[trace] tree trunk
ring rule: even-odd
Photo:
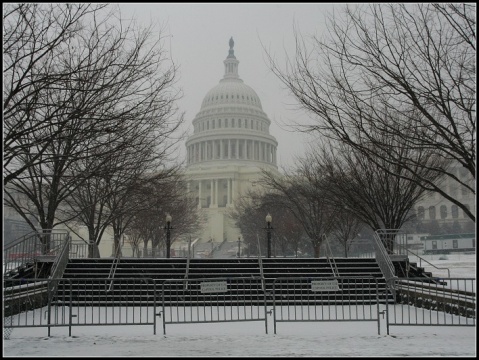
[[[320,256],[320,244],[316,244],[313,246],[314,256],[315,258],[319,258]]]

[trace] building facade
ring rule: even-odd
[[[475,231],[475,224],[467,215],[464,211],[438,193],[434,192],[426,194],[421,200],[417,202],[414,209],[417,217],[417,222],[422,225],[422,229],[429,233],[469,233]],[[441,185],[443,191],[455,198],[459,200],[476,216],[476,195],[465,186],[459,186],[457,182],[447,177]],[[461,166],[457,165],[448,170],[464,183],[469,183],[473,188],[475,185],[475,181],[467,170]]]
[[[194,132],[186,141],[187,158],[186,173],[188,181],[188,192],[196,199],[198,210],[203,214],[204,224],[199,235],[201,242],[209,242],[218,243],[226,240],[235,241],[240,235],[239,230],[227,214],[234,208],[236,200],[252,187],[257,186],[256,181],[260,178],[262,169],[277,172],[277,141],[269,132],[271,122],[263,110],[260,99],[254,90],[239,77],[238,67],[239,63],[234,54],[234,42],[232,37],[229,42],[229,51],[224,63],[224,77],[205,95],[200,109],[193,121]]]

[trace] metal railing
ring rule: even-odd
[[[294,278],[285,277],[275,279],[273,284],[274,302],[274,310],[273,314],[275,335],[278,322],[302,322],[335,321],[376,321],[378,325],[378,335],[380,331],[379,314],[380,294],[378,279],[373,277],[325,277],[321,278],[301,277]],[[385,288],[380,292],[384,302]]]
[[[446,267],[438,267],[422,257],[415,252],[405,247],[404,248],[402,244],[397,244],[399,248],[400,250],[401,248],[401,253],[414,256],[419,259],[419,266],[422,267],[422,261],[426,262],[427,264],[436,269],[441,270],[446,270],[448,274],[449,279],[450,277],[450,269]]]
[[[262,279],[258,277],[237,277],[233,278],[218,278],[190,279],[188,288],[183,287],[183,280],[172,279],[164,281],[162,285],[162,306],[163,330],[166,335],[166,324],[180,324],[203,323],[251,321],[264,321],[266,334],[268,333],[267,320],[266,295],[262,288]]]
[[[325,244],[326,257],[329,264],[331,268],[332,272],[335,277],[339,277],[339,271],[336,263],[334,258],[332,250],[330,246],[329,239],[324,235],[323,240]]]
[[[380,242],[384,243],[384,240],[391,242],[393,249],[392,253],[396,255],[403,255],[405,256],[412,255],[418,258],[420,262],[420,267],[422,261],[424,261],[433,267],[439,270],[446,270],[448,273],[448,277],[450,277],[450,272],[449,268],[443,267],[438,267],[423,258],[415,252],[409,249],[408,238],[408,234],[403,231],[399,229],[381,229],[376,231],[376,233],[382,241]]]
[[[187,260],[185,273],[184,280],[184,285],[185,289],[187,288],[188,284],[189,271],[190,267],[191,249],[191,237],[190,235],[188,243],[188,247]]]
[[[379,230],[374,233],[373,242],[375,249],[375,254],[377,262],[388,284],[394,284],[389,281],[395,278],[395,270],[394,266],[386,249],[378,232]],[[395,291],[394,287],[390,287],[394,297],[395,295]]]
[[[264,275],[263,265],[262,261],[261,248],[260,244],[259,235],[257,234],[258,253],[258,259],[260,274],[261,282],[262,286],[262,290],[266,293],[266,285]]]
[[[69,232],[65,230],[58,230],[44,229],[29,233],[16,240],[12,243],[3,248],[4,276],[8,273],[33,262],[38,256],[56,256],[63,250],[64,242],[69,240]]]
[[[4,336],[14,328],[38,327],[48,328],[48,337],[52,327],[68,327],[70,336],[73,326],[121,325],[152,325],[156,335],[156,316],[163,316],[163,329],[166,334],[166,324],[179,324],[248,321],[264,321],[266,334],[268,330],[267,315],[273,314],[275,334],[278,322],[316,322],[377,321],[380,334],[379,315],[386,313],[388,335],[390,326],[410,325],[417,326],[475,326],[476,310],[476,280],[468,278],[445,278],[441,284],[426,283],[410,278],[390,279],[397,290],[396,301],[391,301],[382,279],[371,277],[322,277],[275,278],[273,284],[273,307],[269,312],[267,306],[270,302],[262,288],[262,279],[258,277],[224,278],[189,279],[188,289],[183,286],[183,279],[166,280],[162,283],[160,292],[156,281],[150,278],[106,279],[91,278],[61,279],[5,279],[3,299],[4,321]],[[116,282],[114,288],[109,292],[110,281]],[[161,296],[161,313],[157,312]],[[380,311],[379,306],[386,306],[386,311]]]
[[[121,250],[121,246],[119,243],[118,245],[115,252],[114,257],[108,278],[108,279],[112,279],[111,283],[110,281],[109,292],[112,288],[114,283],[113,279],[115,275],[116,271],[117,268],[120,261],[122,251]]]
[[[50,327],[68,327],[70,337],[73,326],[113,325],[153,325],[154,334],[156,334],[156,319],[157,293],[155,284],[151,278],[130,278],[126,279],[114,279],[116,285],[114,293],[107,290],[111,279],[37,279],[36,284],[33,279],[22,282],[18,280],[16,285],[4,288],[4,316],[9,328],[40,327],[48,327],[48,336],[50,336]],[[140,300],[137,295],[141,292],[145,300]],[[55,288],[55,296],[51,296],[51,290]]]
[[[440,283],[424,283],[422,278],[398,278],[390,280],[395,284],[391,285],[397,289],[396,296],[396,302],[387,306],[387,332],[389,335],[389,326],[468,326],[475,326],[476,310],[476,279],[468,278],[443,278]]]
[[[61,278],[68,263],[69,258],[70,246],[70,241],[71,239],[68,235],[68,237],[65,241],[63,247],[61,251],[55,259],[53,264],[49,278]],[[54,290],[51,294],[51,295],[54,294]]]
[[[41,245],[40,240],[38,237],[38,233],[34,231],[23,236],[17,239],[13,242],[5,246],[3,250],[4,274],[26,264],[27,263],[33,261],[35,255],[41,254]]]

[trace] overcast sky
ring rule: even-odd
[[[199,111],[203,98],[210,89],[217,85],[224,74],[223,60],[228,56],[229,40],[233,36],[235,56],[239,61],[239,74],[241,79],[255,90],[262,103],[263,110],[272,122],[270,132],[278,141],[278,163],[280,167],[291,166],[294,162],[294,156],[303,154],[308,139],[304,134],[292,133],[284,125],[292,123],[292,119],[307,116],[298,110],[293,98],[267,66],[264,50],[261,43],[283,64],[285,51],[294,55],[294,42],[293,29],[294,23],[303,35],[322,34],[325,29],[325,18],[327,14],[340,9],[343,5],[320,3],[152,3],[136,3],[132,4],[119,4],[123,18],[133,17],[145,24],[152,22],[164,27],[170,55],[180,68],[180,74],[178,86],[182,88],[184,96],[179,103],[180,111],[184,111],[188,133],[193,134],[192,121]],[[183,142],[180,150],[183,159],[186,153]]]

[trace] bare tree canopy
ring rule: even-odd
[[[166,248],[165,233],[164,229],[166,213],[172,217],[172,243],[177,239],[187,235],[197,233],[201,220],[200,215],[197,210],[197,205],[195,200],[187,191],[187,187],[185,178],[178,168],[174,168],[165,176],[153,176],[143,182],[140,186],[136,188],[136,193],[129,202],[131,206],[125,209],[124,216],[127,220],[125,230],[128,234],[130,238],[132,246],[136,246],[137,252],[141,241],[145,250],[150,241],[153,255],[158,251]]]
[[[379,162],[384,156],[373,159],[362,152],[343,143],[336,145],[320,145],[311,149],[306,157],[302,161],[302,168],[308,170],[306,174],[321,174],[324,179],[320,184],[325,198],[337,208],[336,229],[338,229],[339,218],[347,213],[351,213],[363,223],[368,225],[374,231],[380,229],[399,229],[408,221],[414,217],[413,207],[416,203],[425,193],[424,187],[420,186],[420,181],[435,182],[438,173],[429,169],[435,166],[436,159],[430,151],[416,151],[408,147],[400,137],[393,138],[384,133],[383,143],[389,143],[397,152],[398,157],[413,158],[419,163],[430,166],[415,167],[416,181],[409,181],[401,175],[406,170],[399,165],[392,164],[384,160]],[[389,252],[393,252],[393,243],[385,243],[385,247]],[[395,177],[389,174],[398,174]]]
[[[285,200],[282,195],[276,192],[265,192],[263,188],[262,190],[248,191],[243,196],[236,200],[234,209],[229,212],[229,216],[235,221],[242,234],[246,252],[249,256],[258,254],[257,248],[258,244],[258,236],[260,240],[261,253],[265,255],[267,247],[265,221],[265,219],[268,213],[272,218],[272,238],[273,256],[279,255],[286,256],[294,254],[298,257],[298,252],[304,250],[304,232],[302,225],[288,208],[284,206]]]
[[[440,165],[429,168],[475,194],[476,152],[476,33],[476,5],[472,3],[450,4],[382,4],[347,6],[341,16],[329,18],[328,32],[324,38],[314,37],[308,40],[296,32],[296,54],[286,62],[284,69],[268,54],[271,68],[296,98],[300,105],[312,115],[313,123],[297,125],[297,129],[307,132],[317,132],[323,136],[344,142],[373,158],[383,157],[388,162],[404,169],[402,176],[419,184],[429,191],[434,191],[458,206],[474,221],[475,215],[458,196],[445,192],[437,182],[419,181],[414,171],[419,166],[430,166],[417,162],[415,157],[407,158],[399,157],[397,151],[391,151],[390,144],[384,143],[375,134],[379,132],[402,138],[412,150],[433,151]],[[458,163],[468,172],[469,178],[460,178],[450,168]]]
[[[103,9],[107,5],[77,4],[6,4],[3,8],[3,75],[4,155],[4,185],[21,174],[30,166],[40,162],[40,158],[54,138],[63,131],[62,122],[55,112],[46,110],[46,97],[41,94],[49,89],[58,88],[60,83],[67,80],[71,74],[69,69],[58,67],[59,57],[65,50],[65,46],[73,37],[78,36],[82,29],[82,21],[91,14]],[[27,163],[22,163],[15,160],[20,154],[30,150],[31,145],[37,147]],[[61,101],[60,96],[54,100]]]
[[[183,121],[183,115],[177,116],[176,101],[181,93],[174,87],[178,70],[165,51],[161,35],[153,26],[136,26],[134,21],[124,21],[117,9],[102,5],[48,4],[22,4],[4,6],[4,49],[7,53],[4,62],[4,102],[6,157],[4,164],[5,203],[13,208],[35,229],[35,225],[30,219],[32,215],[43,229],[52,229],[57,223],[57,211],[73,193],[85,187],[98,186],[93,180],[101,182],[109,195],[122,193],[138,178],[148,172],[156,172],[163,168],[179,138],[172,136]],[[97,206],[100,201],[91,199],[84,206]]]
[[[321,171],[317,171],[311,168],[311,163],[304,159],[300,163],[297,169],[280,177],[266,170],[261,171],[263,175],[259,182],[267,189],[278,194],[276,206],[281,207],[290,211],[301,225],[305,233],[308,237],[313,248],[314,257],[320,257],[320,248],[326,235],[332,231],[335,225],[335,215],[337,210],[328,199],[324,190],[324,183],[327,174]]]

